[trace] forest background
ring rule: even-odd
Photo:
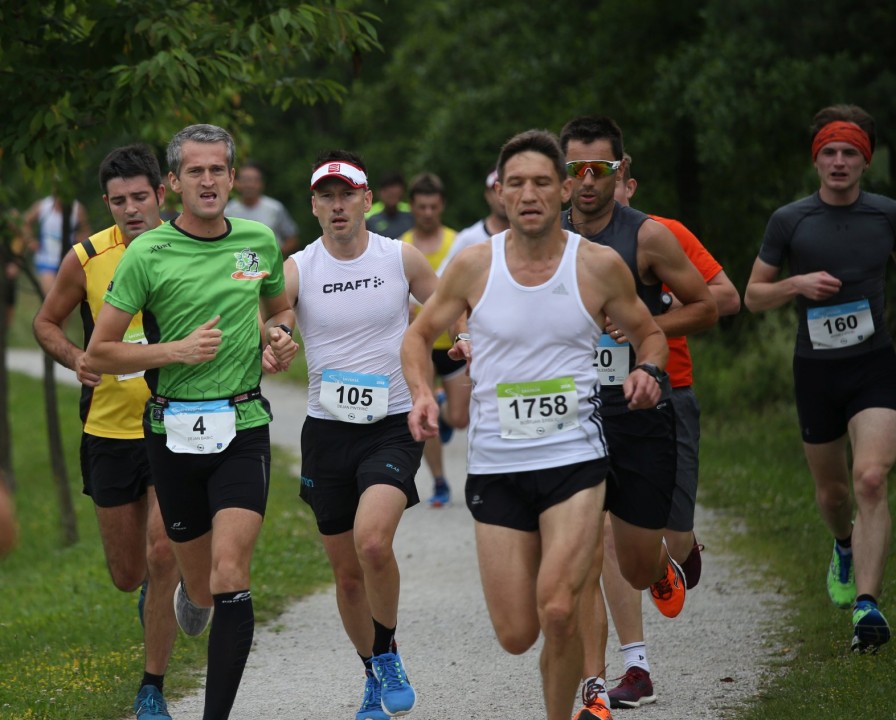
[[[7,110],[0,126],[0,204],[22,209],[51,190],[53,180],[87,204],[95,231],[110,222],[95,178],[98,162],[113,146],[141,139],[157,147],[161,159],[169,136],[191,121],[218,122],[236,135],[240,162],[251,157],[266,169],[268,194],[284,202],[299,224],[302,243],[316,239],[320,229],[310,211],[308,180],[312,161],[319,151],[336,147],[361,152],[373,183],[388,171],[437,173],[448,187],[445,223],[460,230],[484,215],[483,182],[503,142],[519,130],[536,127],[559,131],[566,120],[583,113],[608,114],[620,123],[640,186],[634,204],[641,210],[680,219],[700,237],[742,291],[769,215],[775,208],[818,188],[809,153],[808,123],[818,108],[840,102],[860,104],[877,119],[878,146],[865,189],[893,195],[896,127],[896,69],[891,43],[896,34],[896,4],[865,0],[684,0],[673,5],[661,0],[567,0],[560,4],[467,0],[337,0],[304,4],[257,2],[76,1],[5,5],[0,14],[0,86]],[[313,10],[331,24],[305,36],[289,31]],[[101,71],[114,66],[118,87],[107,92]],[[726,323],[741,331],[748,313]]]

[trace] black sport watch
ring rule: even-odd
[[[655,364],[649,363],[642,363],[634,366],[633,370],[640,369],[655,379],[659,384],[668,376],[665,372],[660,370]]]

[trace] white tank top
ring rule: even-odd
[[[401,242],[368,232],[368,247],[360,257],[346,261],[337,259],[328,252],[320,238],[289,258],[298,266],[299,292],[295,313],[307,361],[309,378],[308,415],[320,419],[339,419],[322,407],[320,400],[322,375],[326,370],[388,378],[388,415],[408,412],[412,405],[409,391],[401,371],[400,348],[409,318],[409,284],[404,270]]]
[[[491,267],[483,294],[471,313],[468,324],[472,338],[473,360],[470,373],[473,381],[469,430],[468,472],[479,474],[525,471],[556,467],[603,457],[608,453],[599,415],[599,380],[592,360],[602,331],[585,308],[579,292],[576,270],[577,247],[583,239],[571,231],[555,275],[540,286],[526,287],[516,282],[508,271],[505,256],[505,231],[491,238],[492,252]]]

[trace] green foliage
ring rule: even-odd
[[[5,115],[0,134],[5,159],[14,159],[32,170],[57,169],[70,176],[82,160],[83,149],[107,137],[110,128],[128,128],[133,135],[151,143],[166,140],[174,131],[192,122],[213,122],[233,128],[245,119],[238,93],[259,89],[275,104],[284,108],[295,100],[305,103],[340,99],[345,91],[336,83],[307,74],[310,59],[344,57],[378,46],[371,14],[356,12],[359,0],[316,0],[287,8],[272,0],[169,3],[162,0],[60,0],[50,2],[4,4],[0,12],[0,95],[5,99]]]

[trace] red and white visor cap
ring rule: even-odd
[[[366,174],[358,167],[350,163],[343,161],[333,161],[324,163],[315,170],[312,176],[310,186],[312,190],[322,181],[329,178],[334,178],[342,181],[354,188],[358,188],[367,187],[368,182]]]

